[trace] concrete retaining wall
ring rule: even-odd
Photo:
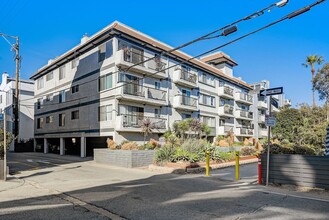
[[[218,151],[225,152],[240,151],[240,150],[245,147],[250,147],[248,146],[233,146],[231,147],[215,147],[220,150]]]
[[[307,187],[314,187],[318,188],[329,189],[329,157],[317,156],[291,155],[270,155],[269,178],[270,183],[284,184],[288,184]],[[266,183],[266,154],[262,154],[262,171],[263,183]]]
[[[110,165],[115,166],[130,168],[147,166],[153,163],[155,151],[151,150],[119,150],[99,149],[94,149],[94,161],[97,163],[106,164]]]

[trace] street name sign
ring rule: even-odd
[[[276,118],[274,116],[270,116],[266,115],[265,118],[265,125],[270,127],[274,127],[276,124]]]
[[[282,94],[283,92],[283,87],[276,87],[278,88],[274,88],[268,89],[260,90],[260,96],[268,96]]]

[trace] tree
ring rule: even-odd
[[[278,138],[282,140],[284,139],[292,143],[296,141],[296,139],[299,139],[299,135],[298,128],[302,126],[302,116],[299,110],[297,109],[284,107],[279,113],[277,113],[276,119],[277,117],[277,122],[275,127],[274,127],[272,131],[275,136],[280,137]]]
[[[307,55],[306,62],[301,65],[305,66],[307,68],[309,66],[311,66],[312,78],[312,83],[314,80],[315,66],[316,62],[319,66],[324,60],[322,56],[319,56],[315,54],[316,55],[312,55],[308,56]],[[315,98],[315,93],[314,86],[312,86],[313,100],[313,107],[316,107]]]
[[[327,121],[329,121],[329,114],[328,110],[329,106],[329,63],[327,63],[318,71],[314,79],[313,80],[313,87],[319,94],[319,99],[321,100],[325,100],[327,111]]]
[[[4,133],[3,129],[0,128],[0,159],[3,159],[4,155]],[[9,150],[10,146],[10,145],[13,140],[14,139],[12,134],[8,132],[6,134],[6,143],[7,147],[6,145],[7,152]]]
[[[143,120],[142,123],[142,132],[144,136],[144,145],[145,147],[146,137],[150,134],[152,134],[154,127],[154,125],[149,118],[147,118]]]

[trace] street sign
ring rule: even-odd
[[[268,96],[282,94],[283,92],[283,87],[278,87],[276,88],[267,89],[263,90],[260,90],[260,96]]]
[[[271,97],[270,102],[274,107],[279,108],[279,104],[278,103],[275,99]]]
[[[0,121],[3,121],[4,119],[4,114],[2,113],[0,113]]]
[[[276,118],[273,116],[265,115],[265,125],[270,127],[274,127],[276,124]]]

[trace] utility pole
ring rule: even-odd
[[[11,36],[0,32],[0,36],[2,36],[7,42],[15,52],[15,61],[16,65],[15,78],[15,89],[13,109],[14,119],[14,131],[13,131],[15,139],[14,145],[16,149],[16,147],[18,142],[19,128],[19,78],[20,62],[21,58],[19,54],[19,37],[17,36]],[[15,44],[11,44],[7,39],[6,37],[11,38],[16,40],[16,42]]]
[[[20,64],[19,45],[19,38],[17,35],[16,39],[16,43],[13,48],[14,48],[15,52],[16,71],[16,84],[14,100],[14,126],[14,133],[15,140],[14,144],[16,149],[16,147],[18,142],[19,126],[19,74]]]

